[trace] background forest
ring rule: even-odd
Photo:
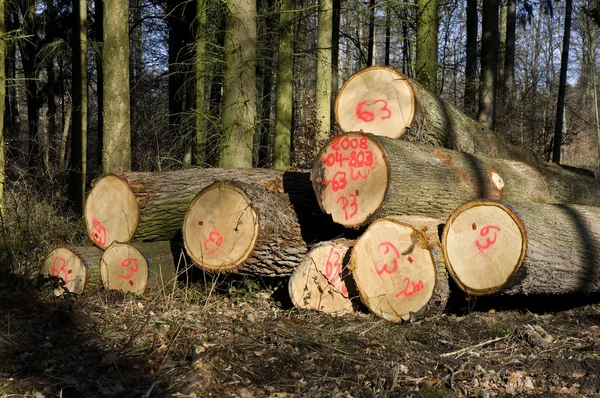
[[[188,167],[273,167],[281,169],[310,167],[316,151],[336,128],[332,108],[338,88],[354,73],[368,65],[389,65],[460,107],[465,112],[520,146],[531,149],[547,160],[597,170],[600,121],[598,114],[596,66],[598,55],[600,7],[594,0],[541,1],[505,0],[478,1],[314,0],[234,0],[223,2],[208,0],[148,0],[62,1],[0,0],[2,38],[0,79],[5,75],[3,129],[6,198],[5,205],[27,219],[23,198],[36,197],[58,209],[68,203],[79,214],[91,179],[110,172],[167,170]],[[2,222],[7,226],[25,224],[8,218]]]

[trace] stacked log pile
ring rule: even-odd
[[[353,313],[361,304],[378,316],[395,322],[443,313],[450,294],[449,277],[468,295],[509,294],[562,294],[599,292],[600,284],[600,185],[593,176],[580,174],[543,162],[528,152],[511,145],[398,72],[388,68],[372,67],[353,75],[341,89],[336,102],[336,118],[344,134],[328,141],[317,157],[310,172],[284,172],[262,169],[192,169],[169,172],[108,174],[95,182],[86,202],[85,216],[89,237],[99,249],[57,249],[45,259],[40,273],[57,277],[64,281],[54,292],[59,295],[64,288],[79,294],[89,275],[100,275],[104,288],[142,294],[152,278],[173,280],[176,260],[184,255],[197,267],[209,273],[234,273],[262,277],[289,277],[288,288],[294,306],[339,315]],[[101,266],[99,273],[87,268],[79,253]],[[159,263],[165,271],[153,269]]]

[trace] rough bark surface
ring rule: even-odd
[[[236,271],[241,274],[272,276],[289,276],[297,265],[301,262],[308,251],[296,216],[286,195],[255,184],[251,184],[234,181],[219,181],[202,190],[190,205],[185,217],[182,230],[186,251],[199,267],[208,271],[225,273]],[[209,203],[213,213],[208,215],[204,208]],[[231,218],[231,222],[225,218]]]
[[[596,293],[600,291],[600,209],[596,207],[556,204],[524,203],[511,203],[512,208],[526,228],[528,242],[526,255],[520,268],[499,294],[545,294],[549,295],[583,293]],[[500,240],[502,231],[497,235]]]
[[[338,144],[346,137],[369,137],[366,147],[375,152],[375,148],[381,148],[385,162],[378,161],[376,155],[368,177],[351,181],[349,177],[347,184],[353,192],[357,190],[366,194],[355,196],[355,205],[359,210],[353,218],[346,221],[343,217],[333,220],[344,225],[354,227],[362,225],[377,217],[407,214],[421,215],[436,218],[447,219],[454,210],[464,203],[478,198],[499,199],[518,202],[525,201],[552,203],[570,203],[595,206],[600,206],[600,186],[595,178],[577,173],[553,164],[542,163],[537,166],[514,161],[486,158],[450,150],[376,136],[353,133],[338,138]],[[329,196],[346,192],[338,190],[334,192],[334,185],[326,181],[332,178],[326,160],[332,152],[333,140],[325,148],[314,165],[312,176],[315,191],[322,209],[329,214],[335,214],[342,202],[327,205],[325,199]],[[384,186],[386,179],[390,183],[387,189],[375,189]],[[342,153],[344,158],[349,154]]]

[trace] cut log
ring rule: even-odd
[[[541,161],[532,152],[511,144],[494,132],[483,127],[452,104],[433,94],[414,81],[391,68],[380,66],[373,66],[362,70],[351,76],[341,88],[336,99],[335,110],[336,120],[343,132],[360,131],[395,138],[402,136],[403,139],[456,150],[467,153],[489,157],[511,159],[535,164]]]
[[[249,183],[259,185],[269,190],[287,195],[301,225],[307,225],[303,230],[308,242],[326,240],[339,236],[341,230],[333,224],[329,218],[320,212],[311,185],[309,172],[286,172],[264,169],[187,169],[167,172],[146,172],[124,173],[117,176],[105,176],[95,181],[86,201],[85,218],[90,237],[100,248],[107,248],[113,241],[126,242],[133,238],[138,241],[159,241],[170,240],[180,234],[184,215],[193,198],[203,189],[217,180],[240,180]],[[312,228],[318,224],[322,228]]]
[[[581,293],[600,293],[600,208],[586,206],[531,203],[511,203],[510,207],[495,201],[473,201],[458,208],[449,219],[445,227],[442,242],[444,246],[447,266],[458,286],[468,293],[474,295],[483,295],[496,293],[507,294],[538,294],[551,295]]]
[[[432,297],[436,280],[436,261],[432,250],[429,246],[429,238],[408,224],[389,219],[382,219],[374,222],[358,240],[352,250],[349,268],[357,287],[362,301],[374,314],[391,321],[409,320],[412,313],[417,313],[423,309]]]
[[[69,249],[60,247],[53,250],[43,261],[40,271],[40,275],[46,278],[56,277],[61,279],[57,283],[51,282],[54,287],[53,292],[56,296],[62,295],[66,290],[71,293],[78,294],[82,293],[86,284],[88,278],[87,265],[84,259]]]
[[[366,224],[375,218],[406,214],[421,215],[439,219],[447,219],[454,210],[464,203],[478,198],[499,199],[515,202],[530,201],[552,203],[569,203],[600,206],[600,185],[595,178],[570,171],[553,164],[546,163],[535,166],[520,162],[480,157],[450,150],[360,133],[348,133],[340,137],[335,137],[324,147],[314,165],[311,178],[315,192],[321,208],[324,212],[332,215],[333,221],[345,226],[355,228]]]
[[[297,308],[321,311],[336,316],[348,314],[353,312],[353,306],[348,290],[347,283],[351,277],[346,269],[349,259],[348,251],[354,245],[353,241],[341,239],[333,241],[320,243],[311,249],[303,261],[297,266],[289,280],[288,289],[292,302]]]
[[[145,291],[148,278],[148,264],[144,256],[134,247],[127,244],[115,242],[105,251],[101,259],[101,277],[104,288],[108,290],[118,290],[137,294],[141,294]]]
[[[235,271],[254,275],[275,276],[289,276],[308,252],[296,216],[286,195],[273,192],[257,185],[231,181],[222,182],[218,181],[203,189],[191,203],[184,219],[182,230],[186,251],[194,262],[201,268],[207,271],[225,273]]]

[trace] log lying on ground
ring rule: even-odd
[[[495,158],[502,158],[534,163],[540,161],[532,152],[511,144],[494,132],[485,128],[461,111],[457,107],[428,91],[415,81],[388,67],[374,66],[362,70],[351,76],[341,88],[336,99],[335,110],[335,117],[343,132],[362,131],[393,138],[403,137],[403,139],[444,147],[472,154]]]
[[[58,296],[64,293],[66,288],[70,293],[78,294],[82,293],[88,279],[88,275],[86,262],[81,256],[70,250],[64,247],[60,247],[53,250],[43,261],[40,271],[40,275],[44,277],[57,277],[63,281],[58,281],[51,282],[54,287],[53,293]],[[62,286],[55,286],[54,282],[61,284],[65,284]]]
[[[423,309],[432,297],[436,280],[436,261],[429,245],[429,237],[407,224],[389,219],[381,219],[374,222],[357,241],[352,251],[349,267],[363,303],[375,314],[386,319],[397,322],[403,319],[410,319],[411,313],[417,313]]]
[[[352,277],[345,271],[349,260],[348,250],[354,245],[353,241],[341,239],[333,241],[320,243],[312,248],[301,263],[297,266],[289,280],[288,289],[293,304],[298,308],[316,310],[338,316],[354,312],[353,304],[349,295],[347,284],[353,285],[352,281],[347,280]]]
[[[548,163],[535,166],[520,162],[480,157],[450,150],[360,133],[348,133],[340,137],[335,137],[324,147],[314,165],[311,176],[315,192],[322,210],[331,215],[334,221],[348,227],[358,227],[377,217],[407,214],[421,215],[446,220],[454,210],[465,202],[479,198],[500,199],[517,202],[530,201],[553,203],[570,203],[600,206],[600,185],[595,178],[579,174]]]
[[[105,252],[102,257],[100,266],[102,282],[105,289],[110,290],[119,290],[125,292],[131,292],[137,294],[141,294],[145,291],[148,279],[148,264],[144,256],[133,246],[127,244],[114,242]]]
[[[198,266],[206,271],[225,273],[235,271],[254,275],[275,276],[289,276],[307,253],[307,250],[297,218],[286,195],[270,191],[258,185],[231,181],[222,182],[218,181],[203,189],[191,203],[184,219],[182,230],[186,251]]]
[[[308,242],[331,239],[340,233],[340,229],[319,211],[311,184],[308,172],[284,172],[266,169],[187,169],[178,171],[160,172],[139,172],[105,176],[95,181],[86,201],[85,218],[90,237],[100,248],[107,248],[113,241],[126,242],[133,238],[140,241],[152,241],[169,240],[179,234],[185,213],[192,199],[204,188],[217,180],[239,180],[259,185],[275,192],[282,192],[287,196],[301,224],[311,226],[302,229]],[[320,224],[323,228],[311,228]]]
[[[600,208],[586,206],[531,203],[511,203],[511,207],[495,201],[473,201],[462,206],[455,211],[446,224],[442,242],[444,246],[447,266],[456,282],[465,292],[475,295],[484,295],[498,292],[502,294],[546,294],[550,295],[580,293],[596,293],[600,291]]]

